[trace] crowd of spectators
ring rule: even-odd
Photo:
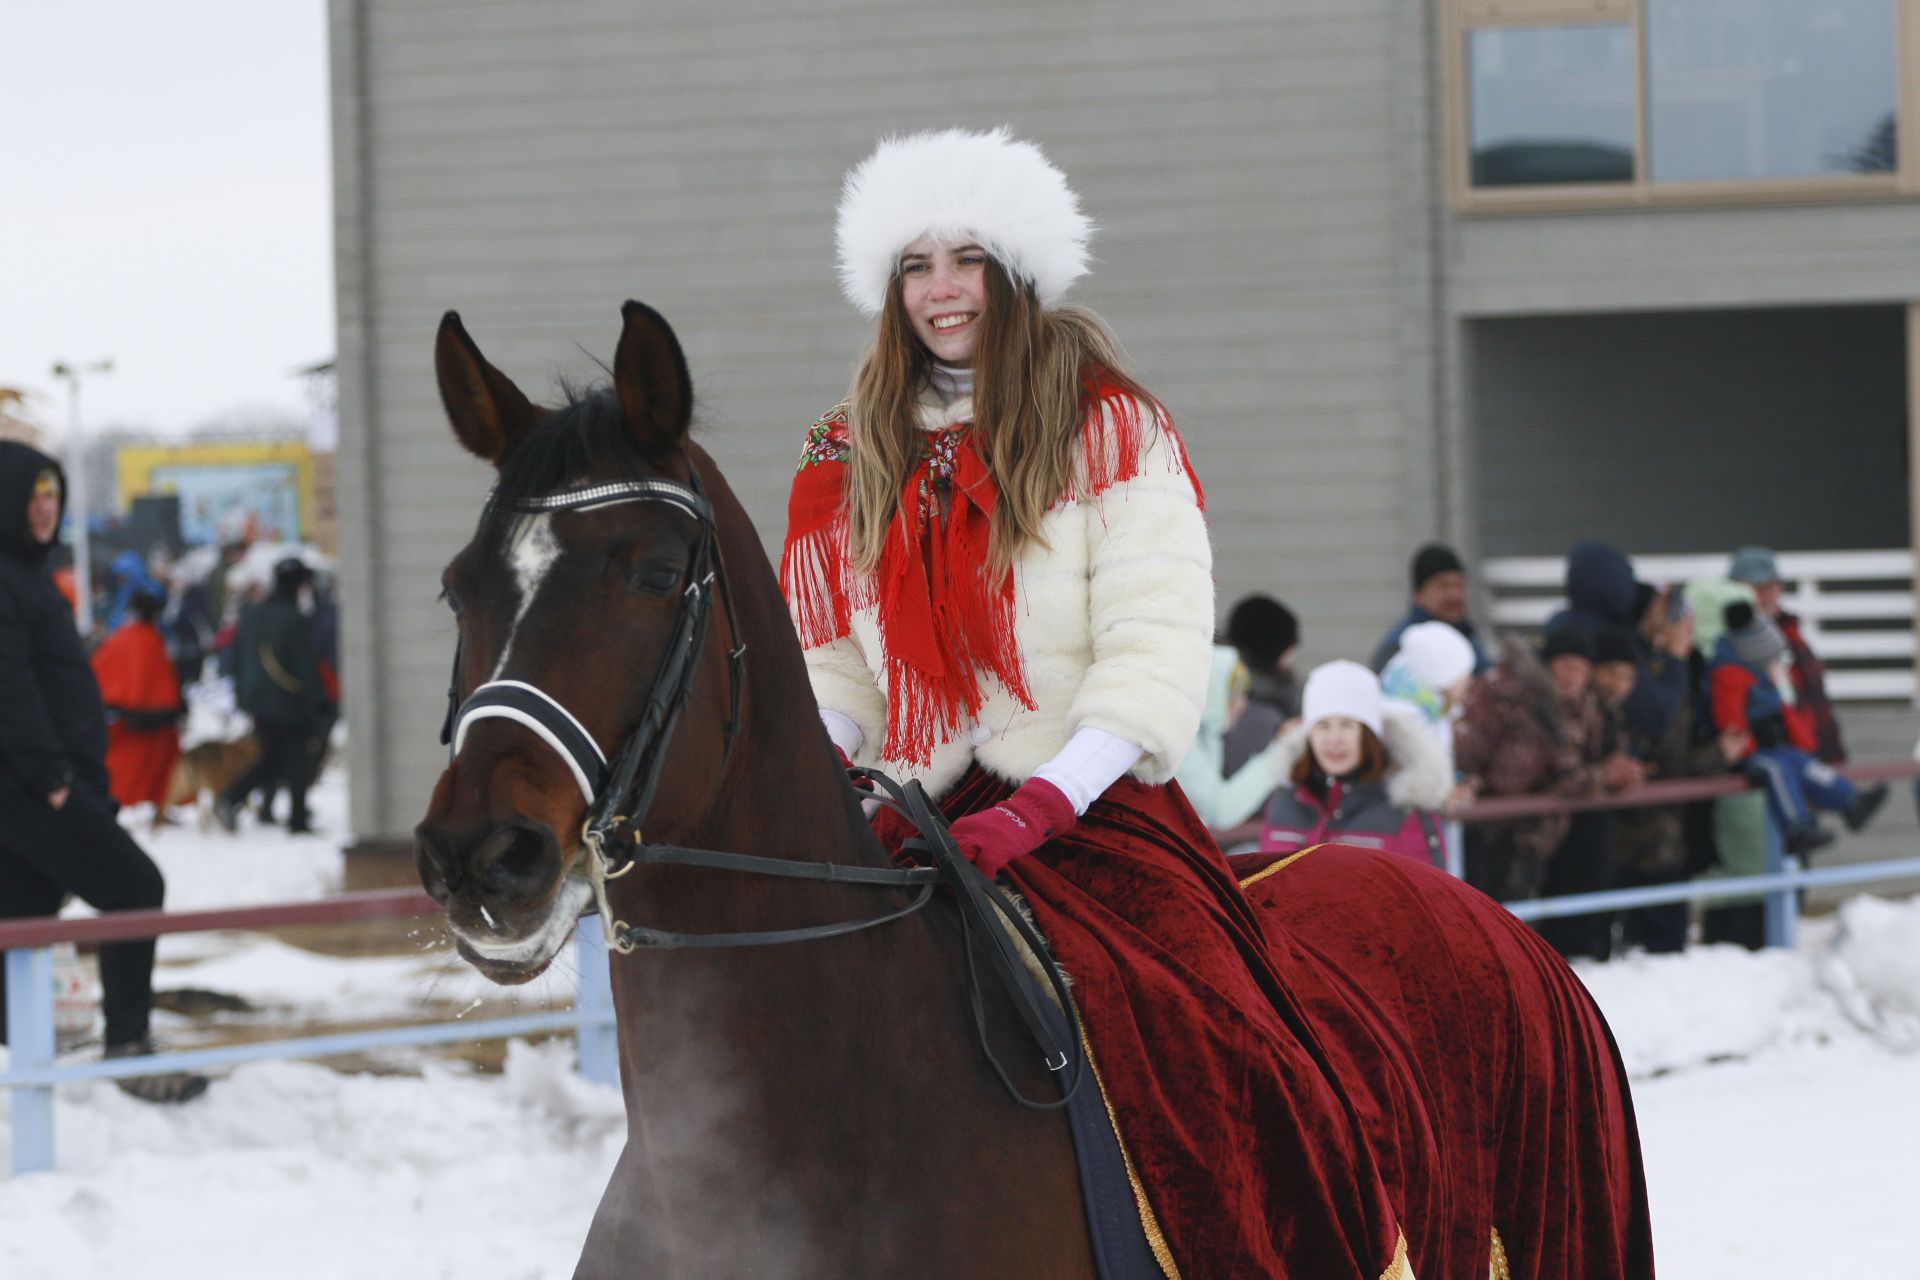
[[[1869,822],[1886,797],[1885,785],[1857,786],[1836,770],[1846,754],[1819,661],[1788,611],[1776,558],[1761,546],[1735,551],[1724,575],[1683,583],[1642,582],[1620,549],[1593,540],[1576,545],[1567,556],[1564,605],[1537,633],[1505,632],[1491,639],[1473,625],[1467,566],[1450,547],[1430,543],[1411,559],[1409,608],[1383,635],[1366,666],[1340,659],[1296,675],[1300,622],[1284,604],[1262,594],[1242,598],[1228,614],[1200,734],[1178,780],[1232,855],[1289,853],[1329,841],[1383,848],[1447,867],[1501,901],[1673,883],[1709,873],[1751,870],[1762,860],[1770,822],[1789,851],[1806,858],[1836,838],[1828,814],[1853,831]],[[1607,958],[1619,944],[1667,952],[1687,945],[1691,912],[1685,902],[1542,921],[1538,928],[1563,954]],[[1649,781],[1745,773],[1753,792],[1690,803],[1559,810],[1501,821],[1452,822],[1481,798],[1543,794],[1575,800],[1634,790]],[[1759,909],[1724,907],[1704,913],[1706,939],[1760,945]]]

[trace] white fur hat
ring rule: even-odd
[[[1356,662],[1340,659],[1318,666],[1309,674],[1303,689],[1303,722],[1308,729],[1329,716],[1344,716],[1365,725],[1377,736],[1382,732],[1382,693],[1378,677],[1368,668]]]
[[[1428,688],[1438,691],[1446,689],[1474,671],[1477,657],[1471,642],[1455,627],[1443,621],[1431,621],[1410,626],[1403,632],[1397,655]]]
[[[839,204],[836,237],[842,291],[864,315],[880,313],[902,249],[924,235],[949,244],[974,239],[1012,274],[1031,283],[1042,306],[1053,306],[1088,268],[1088,244],[1093,228],[1064,176],[1033,143],[1015,140],[1006,126],[986,133],[955,129],[884,138],[873,153],[847,175]]]

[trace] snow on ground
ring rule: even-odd
[[[232,1070],[200,1101],[176,1110],[137,1104],[106,1083],[63,1087],[57,1099],[59,1171],[0,1182],[0,1275],[9,1280],[131,1275],[147,1280],[214,1280],[270,1272],[287,1280],[347,1276],[563,1278],[570,1270],[622,1139],[619,1097],[573,1073],[570,1041],[512,1047],[503,1074],[490,1075],[421,1054],[405,1060],[413,1075],[347,1075],[310,1063],[266,1063]],[[1861,1274],[1920,1280],[1910,1237],[1920,1133],[1920,903],[1860,898],[1805,928],[1798,950],[1760,953],[1701,947],[1679,957],[1636,956],[1579,970],[1606,1012],[1633,1075],[1661,1275],[1682,1280],[1763,1280]],[[160,985],[210,988],[313,1021],[451,1014],[493,991],[437,948],[423,929],[420,954],[343,959],[241,934],[193,935],[162,940]],[[150,839],[135,825],[166,871],[175,909],[308,898],[338,891],[341,865],[333,842],[249,826],[236,838],[187,826]],[[316,793],[316,821],[326,833],[346,832],[344,787],[332,773]],[[538,1005],[567,992],[570,955],[527,1001]],[[162,1035],[182,1035],[183,1020],[162,1017]]]

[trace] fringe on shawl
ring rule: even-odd
[[[949,520],[944,547],[935,542],[927,564],[904,516],[895,516],[880,574],[858,574],[852,570],[851,535],[844,508],[847,415],[844,404],[824,415],[810,432],[790,499],[788,531],[778,577],[803,648],[821,647],[850,634],[853,615],[872,607],[880,613],[889,709],[884,757],[924,766],[937,745],[951,738],[985,701],[983,676],[990,673],[1021,705],[1033,706],[1018,650],[1012,573],[1000,585],[944,580],[937,591],[930,575],[977,574],[986,552],[964,537],[964,522]],[[1121,388],[1089,381],[1077,473],[1063,500],[1089,501],[1141,475],[1152,432],[1164,434],[1172,454],[1168,467],[1186,474],[1204,511],[1204,494],[1176,430],[1163,408],[1148,414],[1140,400]],[[904,588],[927,592],[934,635],[910,638],[889,630],[887,619],[921,611],[888,608],[882,596],[889,582],[896,593]],[[925,649],[928,638],[938,650],[939,675],[929,677]],[[917,643],[923,661],[912,661],[905,649]],[[925,536],[942,539],[936,528]]]

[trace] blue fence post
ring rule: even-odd
[[[576,996],[576,1010],[583,1015],[592,1015],[608,1020],[579,1027],[576,1037],[580,1073],[587,1079],[617,1088],[619,1084],[617,1041],[611,1021],[614,1011],[610,981],[609,955],[598,916],[586,916],[579,921],[576,930],[576,953],[579,978]]]
[[[12,1071],[44,1070],[53,1066],[55,1047],[52,952],[50,947],[16,948],[5,953],[5,978],[7,998],[7,1027]],[[51,1084],[17,1087],[11,1090],[12,1172],[16,1175],[54,1169],[54,1091]]]
[[[1443,827],[1443,840],[1447,873],[1457,879],[1464,879],[1464,827],[1459,821],[1447,821]]]
[[[1764,940],[1768,947],[1793,947],[1794,925],[1797,912],[1797,890],[1793,888],[1779,888],[1768,893],[1764,902]],[[1763,825],[1766,833],[1765,864],[1767,874],[1779,874],[1789,869],[1782,832],[1770,813]]]

